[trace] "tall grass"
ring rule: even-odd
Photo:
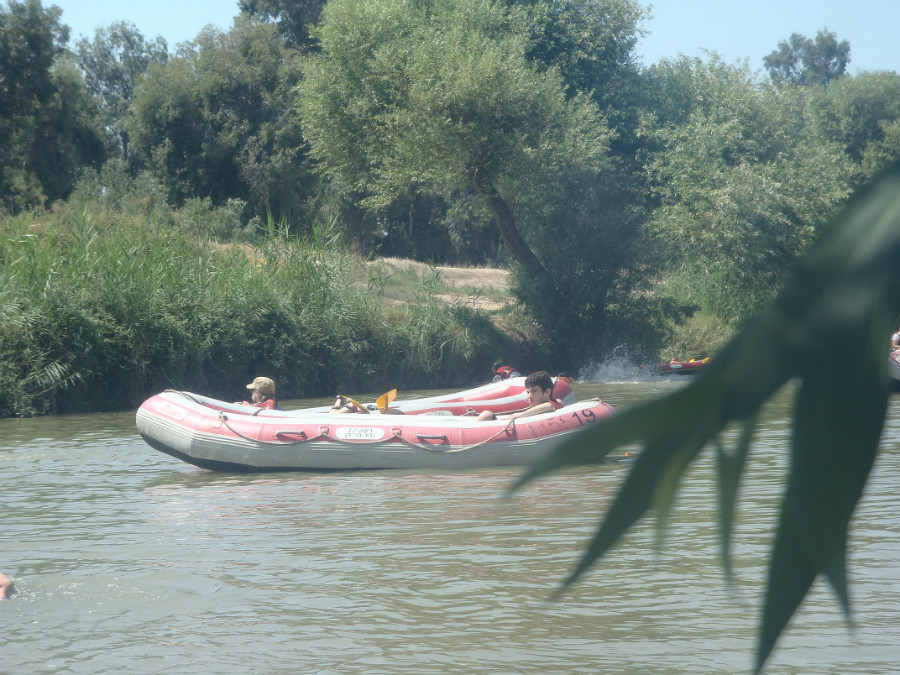
[[[234,401],[247,393],[243,385],[259,374],[276,378],[281,398],[334,394],[335,390],[372,391],[380,388],[468,384],[484,377],[499,338],[489,323],[463,307],[449,307],[435,300],[427,279],[412,303],[389,303],[354,279],[354,260],[336,248],[326,228],[315,230],[308,242],[291,236],[284,224],[268,222],[252,243],[221,243],[202,234],[217,228],[178,227],[179,213],[161,218],[127,209],[115,210],[70,203],[40,216],[0,217],[0,416],[131,409],[153,392],[166,388],[189,389]],[[192,206],[191,217],[195,221],[201,211]]]

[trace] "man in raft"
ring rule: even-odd
[[[484,410],[478,416],[478,421],[485,421],[497,419],[512,419],[540,414],[562,408],[564,404],[559,400],[552,398],[554,383],[550,375],[545,371],[538,371],[527,376],[524,383],[529,405],[528,409],[515,413],[497,416],[492,411]]]
[[[271,378],[265,377],[257,377],[245,387],[251,391],[251,402],[244,401],[239,403],[260,408],[280,410],[277,404],[276,395],[276,387],[275,383]]]
[[[515,377],[519,377],[521,375],[513,366],[505,365],[499,361],[492,364],[492,370],[493,374],[492,383],[500,382],[500,381]]]

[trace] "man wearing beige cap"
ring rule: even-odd
[[[256,377],[250,384],[246,385],[247,389],[251,390],[251,397],[252,403],[247,404],[257,407],[271,409],[276,409],[278,408],[275,396],[276,392],[276,387],[274,381],[267,377]]]

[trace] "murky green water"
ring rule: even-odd
[[[641,524],[622,545],[558,602],[546,602],[571,567],[627,471],[628,462],[618,461],[545,479],[506,499],[501,494],[519,470],[498,469],[459,474],[411,472],[229,475],[203,471],[152,450],[136,435],[133,413],[24,420],[0,420],[0,471],[3,508],[0,531],[0,569],[15,580],[19,594],[0,604],[0,672],[7,673],[646,673],[729,673],[750,672],[768,549],[785,470],[789,399],[783,396],[767,411],[742,493],[734,544],[736,584],[727,586],[719,568],[713,461],[703,458],[682,488],[662,555],[655,555],[652,523]],[[819,583],[775,650],[766,673],[896,673],[900,646],[900,397],[894,397],[881,455],[854,523],[850,555],[854,629],[851,633],[828,588]],[[598,395],[622,408],[682,383],[578,384],[579,396]]]

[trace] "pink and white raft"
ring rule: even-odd
[[[598,399],[575,402],[571,386],[561,381],[553,394],[568,405],[549,413],[511,420],[478,421],[475,417],[480,410],[508,413],[527,408],[523,377],[513,379],[449,395],[395,402],[387,412],[373,411],[368,414],[329,414],[327,407],[288,411],[273,411],[232,404],[188,392],[169,390],[151,397],[137,410],[136,423],[141,436],[151,447],[202,468],[231,472],[299,470],[433,469],[441,470],[464,470],[507,465],[528,465],[549,452],[575,432],[613,414],[613,407]]]

